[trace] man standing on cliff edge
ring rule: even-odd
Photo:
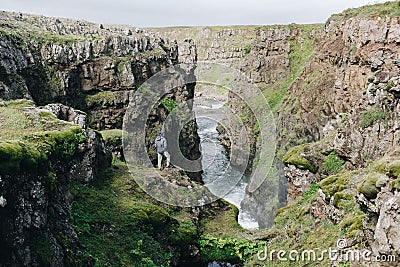
[[[169,167],[170,163],[170,155],[166,150],[167,146],[167,142],[163,135],[162,131],[161,130],[155,140],[154,144],[154,148],[156,149],[158,156],[158,169],[161,170],[162,164],[162,160],[164,155],[165,155],[167,160],[166,167],[167,168]]]

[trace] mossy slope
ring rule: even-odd
[[[184,260],[190,252],[188,248],[192,245],[196,245],[198,232],[189,210],[167,206],[154,200],[141,190],[131,176],[126,165],[121,162],[98,177],[93,185],[86,185],[75,182],[72,187],[72,192],[75,197],[72,207],[71,221],[78,234],[79,240],[83,247],[83,252],[94,259],[97,266],[170,266],[171,262],[175,262],[179,259]]]

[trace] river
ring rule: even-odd
[[[258,222],[248,211],[241,207],[241,203],[244,198],[248,177],[244,176],[241,172],[230,166],[227,152],[225,148],[218,139],[218,132],[216,128],[224,113],[224,102],[203,98],[194,102],[194,108],[196,115],[196,119],[199,129],[197,130],[201,140],[202,160],[203,171],[202,178],[206,187],[215,195],[222,198],[236,206],[239,210],[238,223],[244,228],[250,230],[258,230]],[[225,194],[226,188],[223,181],[227,179],[238,179],[238,184]]]

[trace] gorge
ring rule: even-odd
[[[331,16],[324,25],[295,25],[158,28],[140,29],[127,26],[101,25],[82,21],[6,12],[0,12],[0,238],[3,243],[0,252],[0,266],[196,266],[205,266],[213,262],[228,262],[237,266],[398,266],[400,259],[399,213],[400,195],[400,103],[400,3],[395,1],[352,9]],[[155,165],[157,157],[151,143],[175,107],[182,107],[189,112],[195,111],[198,98],[223,100],[244,126],[250,152],[246,172],[251,173],[260,163],[260,132],[258,119],[239,95],[229,88],[235,78],[215,68],[207,69],[205,76],[220,83],[219,87],[203,86],[197,74],[203,61],[227,66],[241,71],[260,89],[273,115],[276,127],[276,146],[272,165],[265,174],[265,181],[254,190],[246,188],[238,208],[222,200],[192,207],[167,205],[152,198],[135,181],[156,170],[137,168],[132,170],[124,150],[124,120],[139,117],[144,107],[134,93],[148,93],[143,85],[149,78],[175,65],[176,78],[187,82],[164,94],[154,106],[146,121],[145,147],[151,162]],[[387,260],[352,262],[341,258],[302,261],[278,259],[277,251],[303,250],[332,248],[342,252],[369,251],[373,257]],[[207,121],[190,120],[179,133],[179,149],[187,159],[196,160],[201,157],[201,142],[210,137],[204,131]],[[205,174],[200,172],[186,172],[176,166],[158,172],[167,182],[191,190],[203,186]],[[233,120],[219,120],[219,154],[241,137],[226,130]],[[260,230],[244,230],[238,223],[239,209],[249,211]],[[270,259],[261,259],[258,254],[266,248],[276,251]],[[175,194],[165,190],[159,194]],[[233,162],[242,159],[230,157]]]

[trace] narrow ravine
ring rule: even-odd
[[[247,177],[237,170],[230,166],[227,152],[225,148],[218,139],[218,135],[217,126],[223,115],[224,102],[203,98],[195,101],[194,108],[196,115],[196,120],[199,128],[198,131],[201,141],[202,159],[203,171],[202,177],[205,184],[213,194],[222,198],[236,206],[239,210],[238,223],[244,228],[250,230],[258,230],[258,223],[254,216],[248,211],[241,207],[241,203],[245,195],[245,189],[247,185]],[[239,180],[235,187],[227,193],[225,193],[226,189],[223,182],[227,179]]]

